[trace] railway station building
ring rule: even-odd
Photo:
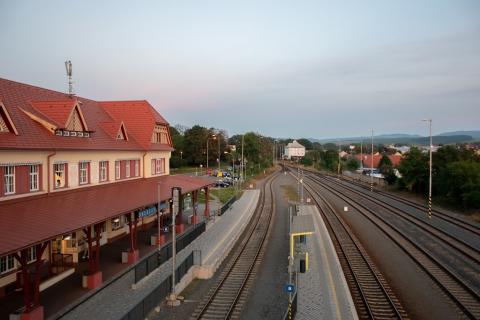
[[[181,175],[169,176],[169,159],[173,149],[168,122],[146,101],[96,101],[0,78],[0,299],[4,299],[16,291],[23,291],[24,307],[22,317],[26,319],[43,319],[43,309],[39,302],[40,291],[76,272],[76,265],[82,257],[88,260],[88,270],[79,286],[93,289],[102,285],[102,271],[99,264],[101,247],[120,238],[129,237],[129,248],[117,255],[132,265],[138,260],[137,229],[152,224],[159,224],[156,244],[165,242],[165,235],[160,231],[170,218],[172,187],[182,187],[182,206],[175,222],[179,233],[198,220],[197,205],[200,193],[204,193],[206,200],[203,214],[208,214],[208,189],[210,181]],[[190,215],[187,220],[181,211],[188,208]]]

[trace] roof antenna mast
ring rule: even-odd
[[[73,90],[72,73],[72,64],[70,60],[66,61],[65,60],[65,65],[68,78],[68,92],[71,97],[73,94]]]

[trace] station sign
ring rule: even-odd
[[[156,213],[157,211],[156,205],[142,210],[138,212],[138,218],[141,218],[150,216]]]

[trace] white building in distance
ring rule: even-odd
[[[305,156],[305,147],[297,142],[295,139],[294,141],[290,143],[285,147],[285,151],[284,156],[285,158],[290,160],[293,159],[297,159]]]

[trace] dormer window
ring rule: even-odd
[[[169,144],[168,135],[168,130],[166,126],[165,125],[157,124],[156,124],[154,128],[152,139],[152,143],[158,143],[165,144]]]
[[[67,124],[66,129],[72,131],[86,131],[80,114],[79,111],[78,107],[74,108],[74,109],[69,122]]]
[[[0,115],[0,132],[10,132],[2,115]]]
[[[127,140],[128,142],[128,137],[127,132],[125,126],[123,122],[121,122],[120,127],[117,133],[116,138],[118,140]]]
[[[17,129],[13,123],[12,119],[11,119],[7,110],[1,101],[0,102],[0,133],[13,133],[16,135],[18,135]]]

